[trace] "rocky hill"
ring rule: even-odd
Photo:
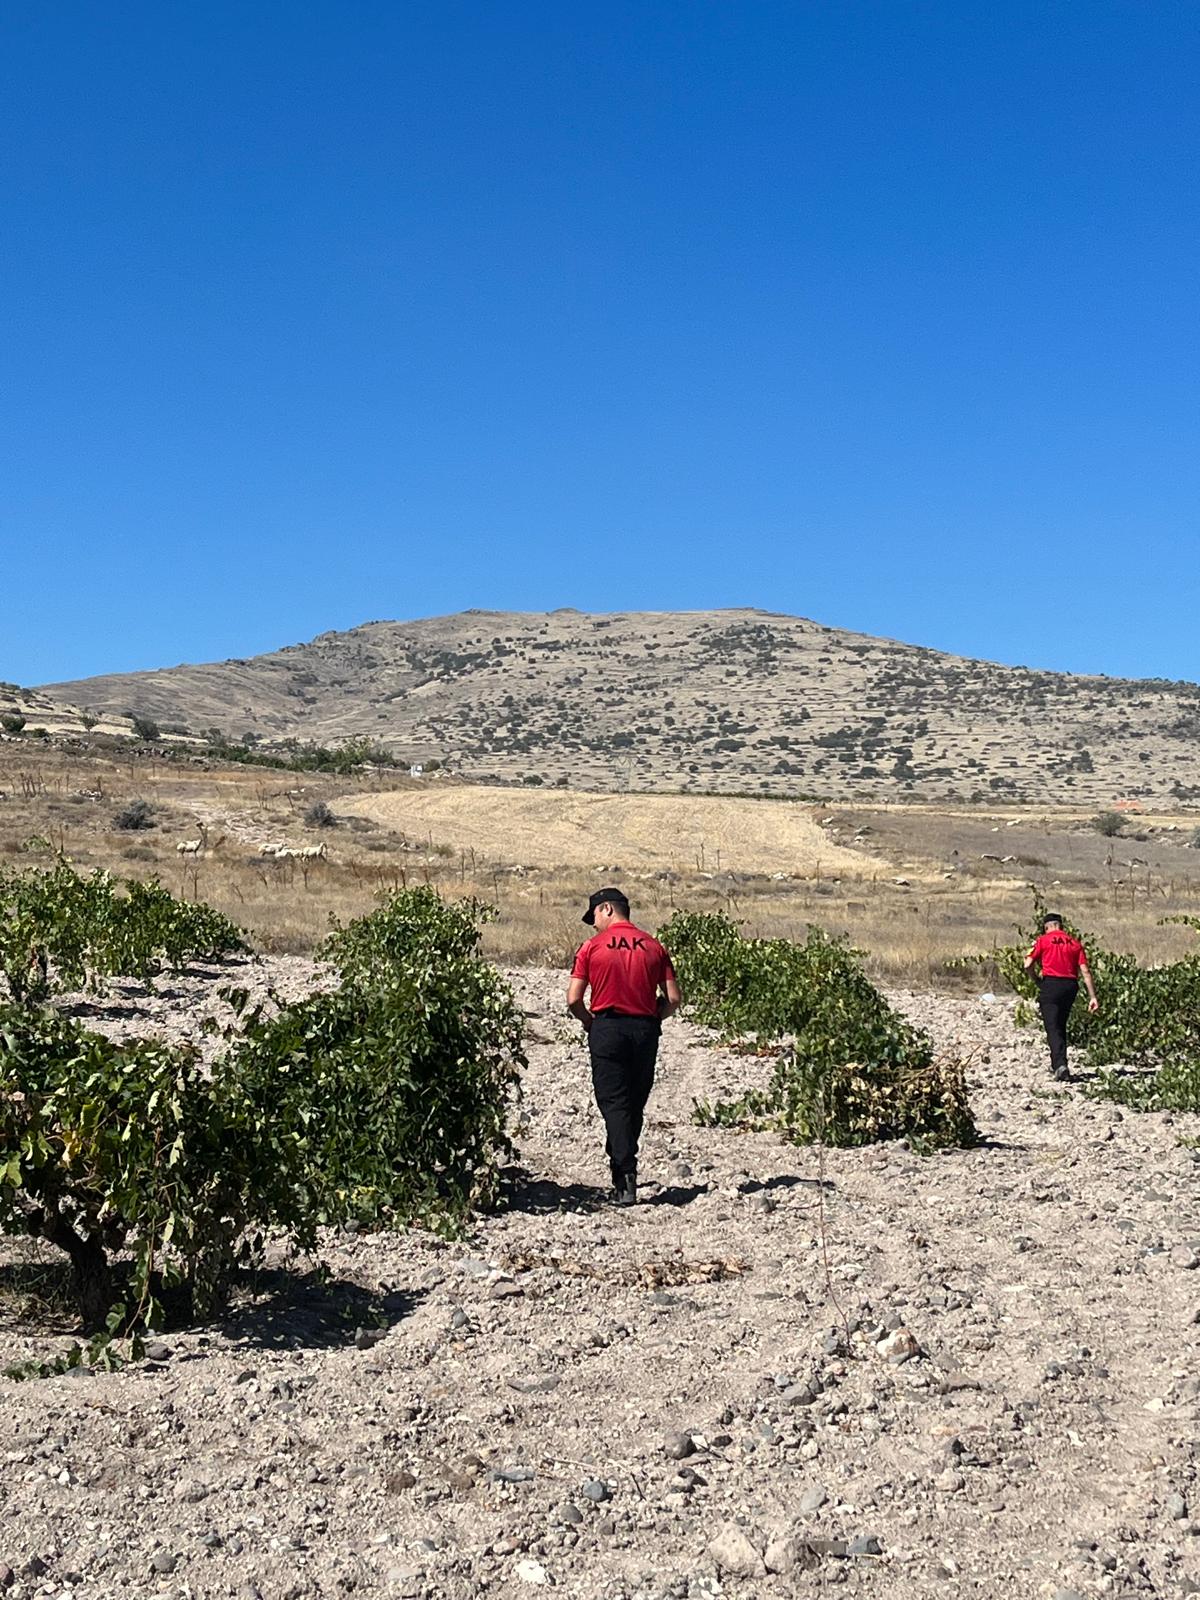
[[[643,788],[840,797],[1027,801],[1102,806],[1133,799],[1160,804],[1200,801],[1200,685],[1076,676],[989,664],[756,610],[590,615],[566,609],[543,615],[476,611],[412,622],[374,622],[256,657],[44,686],[42,693],[107,716],[134,713],[165,725],[278,741],[289,738],[328,743],[364,736],[388,746],[404,761],[433,761],[470,779],[602,789]]]

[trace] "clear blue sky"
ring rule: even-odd
[[[0,677],[30,682],[256,652],[362,621],[462,609],[763,607],[975,655],[1065,669],[1200,678],[1196,620],[1200,470],[1200,6],[1151,0],[1015,3],[571,0],[89,5],[25,1],[0,20],[2,374],[0,401]]]

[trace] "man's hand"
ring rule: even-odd
[[[1100,1010],[1098,998],[1094,995],[1088,1000],[1088,1009],[1090,1013],[1095,1014]]]

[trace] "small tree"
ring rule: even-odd
[[[158,741],[161,736],[161,731],[159,725],[149,718],[134,715],[132,719],[133,732],[138,739],[148,743]]]
[[[25,728],[27,719],[19,713],[6,713],[0,716],[0,728],[10,734],[18,734]]]
[[[1121,813],[1109,810],[1100,813],[1094,818],[1091,825],[1095,831],[1106,837],[1117,837],[1123,832],[1125,825],[1125,818]]]

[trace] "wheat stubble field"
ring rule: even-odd
[[[1180,1595],[1200,1588],[1200,1482],[1197,1477],[1200,1214],[1195,1198],[1197,1117],[1124,1113],[1048,1083],[1037,1037],[1014,1028],[1011,1001],[982,999],[985,974],[946,972],[944,962],[1008,935],[1036,880],[1072,914],[1147,957],[1186,949],[1189,935],[1158,920],[1200,904],[1200,862],[1187,813],[1140,816],[1110,842],[1081,813],[527,793],[371,776],[337,780],[10,744],[0,747],[0,860],[35,866],[54,851],[211,900],[248,928],[261,955],[88,1001],[95,1027],[197,1038],[223,983],[300,995],[322,977],[308,955],[330,922],[367,910],[379,888],[424,882],[496,903],[488,947],[510,973],[526,1015],[529,1059],[505,1204],[451,1244],[422,1233],[329,1234],[316,1261],[284,1262],[238,1285],[228,1312],[205,1327],[169,1331],[156,1361],[120,1373],[50,1379],[0,1389],[7,1470],[0,1485],[0,1579],[12,1597],[240,1597],[563,1595],[602,1600],[839,1593],[866,1597]],[[603,1206],[603,1156],[580,1037],[562,1013],[563,970],[597,874],[622,882],[651,926],[679,906],[726,910],[755,931],[799,934],[810,920],[853,937],[898,1005],[968,1068],[981,1145],[923,1160],[898,1144],[827,1153],[692,1123],[691,1103],[763,1081],[770,1062],[730,1052],[686,1020],[668,1026],[643,1156],[645,1204],[621,1216]],[[6,1362],[62,1346],[73,1332],[38,1246],[0,1246],[0,1354]],[[262,845],[324,843],[327,858],[304,864],[261,857]],[[153,828],[122,832],[112,821],[136,799],[148,801]],[[878,1346],[906,1328],[918,1353],[897,1365]],[[316,802],[333,811],[334,827],[305,823]]]

